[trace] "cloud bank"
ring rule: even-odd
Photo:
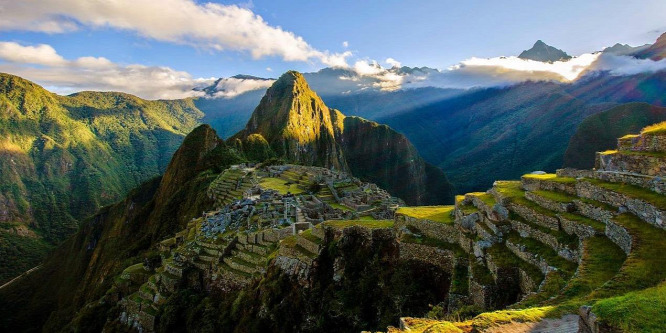
[[[16,30],[52,33],[62,33],[74,31],[84,28],[110,28],[131,31],[146,38],[219,51],[226,50],[248,52],[256,59],[268,56],[277,56],[286,61],[318,61],[327,66],[335,67],[346,66],[345,58],[351,56],[350,52],[339,53],[317,50],[306,42],[303,38],[281,28],[271,26],[248,8],[235,5],[225,5],[213,3],[200,3],[190,0],[85,0],[0,0],[0,30]]]
[[[215,98],[232,98],[250,91],[269,88],[275,81],[271,79],[259,79],[239,78],[232,77],[220,79],[214,87],[215,92],[211,96]]]
[[[348,81],[359,82],[356,91],[372,88],[387,91],[403,89],[426,87],[432,87],[462,89],[504,86],[530,81],[572,82],[585,75],[597,72],[603,72],[617,76],[656,72],[666,70],[666,59],[655,61],[648,59],[639,59],[629,56],[598,52],[580,55],[567,61],[560,61],[549,63],[523,59],[517,57],[471,58],[442,70],[426,68],[401,68],[399,61],[389,58],[384,61],[391,68],[385,68],[375,61],[371,60],[358,60],[350,70],[351,75],[340,78]]]
[[[113,91],[120,91],[130,93],[146,99],[173,99],[200,96],[205,93],[192,89],[206,87],[214,82],[215,78],[193,78],[189,73],[172,69],[168,67],[148,66],[137,64],[123,65],[114,63],[104,57],[83,57],[72,60],[67,60],[60,55],[49,45],[26,46],[13,42],[0,42],[0,60],[5,62],[0,64],[0,72],[7,72],[36,81],[57,93],[66,94],[84,90]]]

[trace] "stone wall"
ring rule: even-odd
[[[461,232],[457,225],[453,224],[447,224],[439,222],[436,222],[424,219],[418,219],[403,215],[395,215],[395,229],[399,230],[403,228],[410,227],[418,229],[422,234],[428,237],[444,241],[450,243],[457,243],[460,236]]]
[[[657,177],[631,173],[599,170],[595,171],[589,170],[559,169],[557,172],[558,176],[562,177],[585,178],[599,179],[607,182],[620,183],[624,183],[642,187],[656,192],[662,194],[666,194],[666,179],[662,177]]]
[[[550,191],[563,192],[572,195],[576,195],[576,190],[573,183],[565,183],[535,178],[527,177],[521,177],[521,184],[524,189],[530,191],[543,190]]]
[[[617,245],[628,255],[631,251],[633,241],[631,236],[626,229],[615,223],[609,220],[606,225],[606,229],[605,233],[607,237]]]
[[[620,151],[618,152],[609,154],[601,152],[596,153],[595,167],[597,170],[621,172],[636,173],[651,176],[666,176],[666,162],[664,158],[660,156],[642,155],[627,153]]]
[[[577,182],[576,186],[579,196],[595,200],[617,207],[624,207],[630,212],[639,217],[643,220],[659,228],[666,229],[666,212],[658,209],[653,205],[642,200],[638,199],[594,185],[588,181],[582,180]]]
[[[452,274],[454,268],[457,263],[456,255],[451,251],[425,245],[404,242],[400,244],[400,259],[407,260],[416,260],[430,263],[441,268],[448,273]]]
[[[518,244],[515,244],[507,240],[505,244],[508,249],[518,257],[523,260],[540,269],[544,275],[553,269],[548,264],[544,259],[539,257],[538,255],[527,252],[524,247]]]
[[[513,203],[510,203],[510,210],[514,212],[526,220],[546,228],[556,231],[560,229],[559,225],[559,221],[556,217],[547,215],[540,213],[529,207]]]

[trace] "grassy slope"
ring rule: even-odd
[[[21,254],[0,273],[0,282],[37,263],[43,256],[43,247],[61,241],[76,230],[80,221],[101,207],[119,199],[139,184],[163,172],[171,156],[187,133],[196,125],[202,114],[190,100],[166,101],[147,101],[128,94],[85,92],[65,97],[52,94],[39,86],[15,76],[0,73],[0,175],[0,222],[27,224],[37,233],[33,241],[13,241],[14,244],[32,242],[42,243],[35,246],[22,245],[17,247]]]

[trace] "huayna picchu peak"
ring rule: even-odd
[[[289,71],[281,76],[266,92],[250,118],[245,129],[228,139],[229,144],[240,148],[250,160],[259,161],[269,156],[282,158],[291,163],[324,167],[353,174],[365,180],[378,184],[394,195],[403,199],[409,204],[439,204],[453,201],[452,188],[442,170],[431,165],[424,161],[407,138],[388,127],[357,117],[346,117],[341,111],[328,108],[317,94],[311,90],[303,75],[294,71]],[[403,182],[406,177],[411,182]]]

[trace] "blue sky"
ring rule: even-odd
[[[596,51],[618,42],[636,45],[651,43],[666,29],[666,0],[627,1],[623,0],[553,1],[307,1],[272,1],[256,0],[249,2],[217,1],[222,6],[211,9],[209,1],[169,0],[156,1],[140,0],[129,1],[123,6],[103,5],[96,1],[54,0],[0,0],[0,41],[7,43],[9,55],[1,58],[4,64],[0,70],[35,76],[38,82],[49,75],[38,75],[35,67],[46,66],[38,60],[24,60],[32,55],[18,57],[11,54],[36,51],[27,48],[45,44],[54,50],[39,50],[71,62],[57,65],[59,75],[81,71],[83,67],[72,62],[82,57],[102,58],[120,66],[137,65],[167,67],[192,79],[230,76],[238,73],[274,77],[287,70],[314,71],[332,64],[334,60],[321,60],[329,56],[340,56],[349,51],[343,58],[350,65],[359,60],[375,60],[386,67],[385,59],[390,57],[408,66],[428,66],[443,69],[473,57],[485,58],[516,55],[539,39],[575,55]],[[247,24],[253,28],[238,29],[244,36],[234,36],[226,26],[213,26],[216,20],[209,16],[238,5],[242,10],[229,14],[244,16],[232,26]],[[243,40],[268,30],[272,30],[254,43],[244,44]],[[173,24],[158,21],[160,16],[175,18],[182,13],[182,21],[173,18]],[[261,43],[274,40],[280,40],[265,51]]]

